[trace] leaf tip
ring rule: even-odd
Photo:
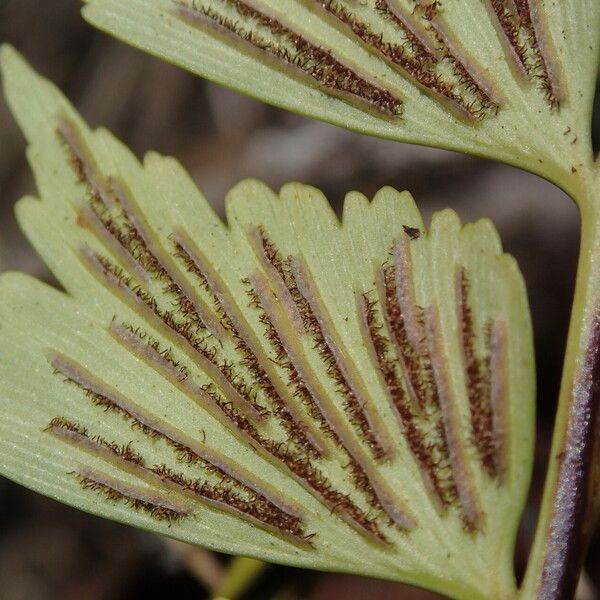
[[[18,53],[14,47],[10,44],[6,43],[2,43],[0,46],[0,64],[2,67],[15,56],[18,56]]]
[[[31,69],[27,64],[21,54],[11,45],[7,43],[0,44],[0,77],[4,94],[10,106],[10,100],[16,82],[28,71],[31,73]]]
[[[54,119],[61,111],[70,114],[73,112],[71,106],[54,84],[37,73],[21,53],[7,43],[0,47],[0,78],[2,82],[3,94],[12,113],[29,143],[44,128],[54,123]]]
[[[0,45],[0,72],[5,90],[9,90],[14,83],[25,78],[38,77],[32,68],[27,62],[21,53],[16,50],[11,44],[5,43]]]
[[[459,216],[455,210],[450,208],[446,208],[433,214],[431,219],[430,234],[432,235],[437,231],[444,231],[444,230],[456,232],[461,229],[463,225]]]

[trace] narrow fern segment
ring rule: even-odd
[[[561,81],[560,69],[554,46],[549,35],[541,0],[487,0],[492,11],[505,46],[508,58],[514,62],[517,70],[529,80],[537,80],[540,87],[552,108],[559,108],[561,103],[565,99]]]
[[[200,5],[181,3],[177,8],[175,14],[184,21],[199,29],[216,35],[224,34],[242,42],[250,49],[259,51],[279,62],[283,67],[291,70],[294,75],[303,75],[328,93],[335,95],[364,107],[372,107],[381,114],[391,116],[400,115],[402,101],[391,92],[358,73],[352,66],[341,61],[331,52],[310,41],[304,36],[285,25],[283,21],[269,13],[260,10],[252,3],[239,0],[221,0],[221,2],[204,3]]]
[[[282,107],[368,134],[484,155],[528,169],[556,182],[575,196],[591,166],[591,149],[588,132],[600,54],[600,4],[594,0],[418,0],[171,0],[84,0],[83,16],[93,24],[134,45],[217,82]]]
[[[457,116],[469,119],[484,119],[489,112],[495,112],[498,108],[489,84],[482,79],[481,69],[467,60],[452,43],[435,11],[420,7],[410,12],[398,4],[385,0],[376,0],[373,14],[366,14],[351,3],[334,0],[313,0],[313,4],[321,6],[344,25],[372,52],[380,56],[425,91],[454,111]],[[398,29],[389,37],[393,40],[399,37],[397,41],[389,41],[385,26],[389,22]],[[416,36],[417,30],[421,32],[422,38]]]
[[[533,382],[530,326],[523,283],[513,260],[502,252],[494,228],[486,220],[463,227],[453,212],[437,213],[427,231],[410,195],[383,188],[371,202],[357,193],[348,194],[341,223],[317,189],[292,183],[276,194],[257,181],[242,182],[227,195],[227,226],[212,211],[184,170],[175,161],[150,153],[141,164],[105,130],[91,131],[55,88],[34,74],[13,51],[3,50],[2,62],[7,98],[30,143],[29,156],[41,197],[21,200],[16,213],[25,232],[64,287],[63,293],[24,276],[5,274],[0,280],[0,374],[1,380],[0,473],[83,510],[215,549],[313,568],[347,571],[411,582],[463,598],[512,597],[515,589],[511,551],[528,484],[533,436]]]

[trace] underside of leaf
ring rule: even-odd
[[[285,108],[374,135],[485,155],[532,170],[572,190],[579,172],[589,167],[592,153],[588,134],[600,51],[600,4],[593,0],[309,0],[87,0],[83,15],[93,24],[130,43],[217,82]]]
[[[41,197],[21,199],[16,211],[22,228],[65,289],[60,292],[21,274],[4,274],[0,280],[0,467],[2,474],[33,489],[84,510],[216,550],[324,570],[346,571],[418,584],[458,598],[510,598],[514,593],[513,546],[530,474],[533,437],[533,364],[530,322],[524,285],[514,260],[504,252],[489,220],[463,226],[451,210],[436,214],[427,230],[410,195],[384,187],[371,202],[359,193],[348,194],[340,223],[318,189],[290,183],[277,194],[256,180],[243,181],[227,195],[225,224],[216,216],[182,167],[174,160],[149,153],[142,164],[105,130],[91,131],[53,86],[35,75],[14,51],[4,48],[2,56],[5,94],[29,142],[28,154]]]

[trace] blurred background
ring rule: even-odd
[[[151,150],[178,157],[219,211],[228,188],[244,177],[259,177],[275,189],[293,179],[321,188],[338,210],[347,191],[358,190],[370,197],[384,184],[411,191],[427,219],[436,210],[452,206],[465,222],[489,216],[500,231],[506,250],[517,257],[527,282],[536,335],[539,410],[535,476],[518,543],[517,570],[522,572],[534,527],[551,433],[576,264],[578,241],[578,213],[568,198],[558,189],[539,178],[500,164],[448,152],[373,139],[280,111],[204,81],[132,49],[88,27],[79,16],[79,0],[0,0],[0,41],[14,44],[41,73],[59,85],[92,126],[107,126],[139,155]],[[207,553],[80,513],[0,479],[0,600],[132,600],[174,596],[182,600],[209,598],[230,558]],[[19,231],[13,215],[14,201],[35,189],[24,155],[24,141],[0,97],[0,270],[23,270],[52,283],[52,278]],[[260,574],[243,599],[373,600],[430,599],[441,597],[403,586],[343,575],[322,574],[274,566]],[[594,539],[587,566],[590,581],[581,598],[595,598],[594,589],[600,589],[600,543]],[[600,138],[600,118],[593,123],[596,139]]]

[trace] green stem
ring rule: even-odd
[[[248,590],[268,567],[268,563],[256,559],[245,557],[233,557],[222,582],[215,592],[215,600],[235,600],[239,598],[248,591]]]
[[[570,600],[574,596],[580,570],[589,536],[591,507],[594,444],[596,435],[598,401],[600,396],[600,195],[597,177],[591,174],[575,196],[581,209],[582,235],[576,287],[551,451],[537,530],[524,581],[519,596],[523,600]]]

